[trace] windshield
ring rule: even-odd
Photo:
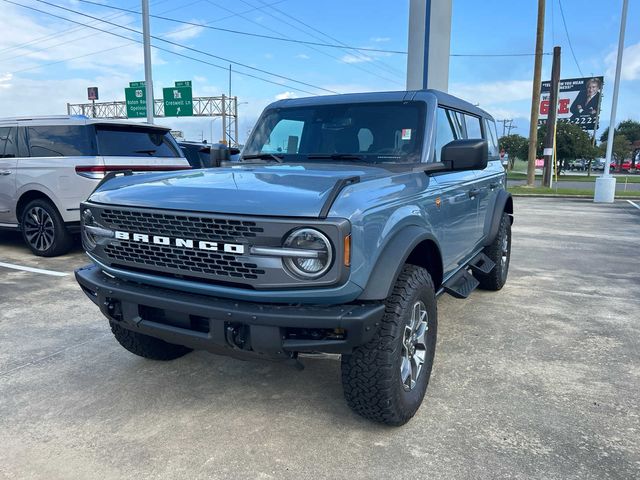
[[[379,103],[337,104],[273,109],[265,113],[243,152],[243,159],[259,156],[267,160],[271,157],[293,162],[322,159],[374,162],[415,163],[420,161],[425,117],[423,102],[385,102]]]
[[[99,155],[104,156],[149,157],[181,157],[183,156],[175,141],[169,132],[164,130],[144,127],[107,125],[97,125],[96,128]]]

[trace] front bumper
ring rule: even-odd
[[[351,304],[328,306],[302,305],[279,305],[238,301],[182,292],[125,281],[105,275],[97,265],[92,265],[76,270],[75,277],[83,290],[109,320],[131,330],[176,344],[233,356],[267,358],[290,358],[294,352],[352,353],[352,349],[369,341],[378,327],[384,313],[384,305],[380,303]]]

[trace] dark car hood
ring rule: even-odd
[[[88,199],[94,203],[189,211],[257,215],[317,217],[322,209],[337,181],[344,178],[357,177],[362,181],[390,174],[386,169],[370,166],[336,164],[270,165],[246,165],[223,168],[187,171],[178,173],[144,174],[115,178],[104,183]]]

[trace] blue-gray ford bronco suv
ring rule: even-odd
[[[216,168],[188,172],[115,176],[102,183],[81,206],[83,246],[94,264],[76,271],[77,282],[108,319],[117,341],[130,352],[149,359],[173,360],[196,348],[247,359],[283,360],[297,365],[299,353],[341,353],[343,390],[349,406],[367,419],[401,426],[413,416],[423,400],[433,365],[437,327],[437,296],[445,292],[464,299],[477,287],[498,291],[505,283],[509,266],[513,204],[505,188],[506,176],[499,159],[494,119],[483,110],[439,91],[426,90],[343,95],[283,100],[267,106],[250,135],[239,161]]]

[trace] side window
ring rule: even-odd
[[[272,130],[267,141],[260,151],[268,153],[283,153],[294,154],[298,153],[302,132],[304,125],[304,121],[284,119],[276,124]]]
[[[9,136],[11,129],[10,127],[2,127],[4,128],[0,128],[0,158],[5,158],[5,152],[6,146]]]
[[[485,131],[487,132],[488,150],[488,155],[490,159],[499,157],[499,148],[497,138],[496,127],[494,122],[489,120],[485,119]]]
[[[480,118],[470,115],[464,114],[466,126],[467,136],[468,139],[479,139],[483,138],[481,129]]]
[[[373,143],[374,139],[373,134],[369,128],[360,128],[357,135],[358,139],[359,147],[359,152],[367,152]]]
[[[31,157],[83,156],[88,156],[95,155],[95,149],[89,139],[87,127],[70,125],[68,126],[42,126],[28,127],[28,134],[30,153]]]
[[[459,137],[455,133],[455,112],[441,108],[437,108],[437,118],[435,148],[435,161],[439,162],[442,147]]]

